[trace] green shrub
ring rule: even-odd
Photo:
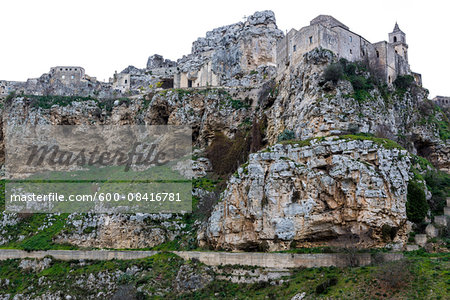
[[[9,93],[6,98],[5,101],[6,104],[10,104],[15,96],[16,96],[16,92],[14,91],[13,91]]]
[[[238,110],[242,108],[249,108],[250,106],[249,104],[243,101],[239,100],[230,99],[230,101],[232,108]]]
[[[317,286],[315,290],[316,294],[324,294],[328,292],[329,288],[337,284],[338,281],[337,278],[333,277],[331,277]]]
[[[367,85],[365,78],[361,76],[355,76],[350,78],[352,79],[350,80],[355,91],[360,90],[365,90],[366,88],[366,83]]]
[[[295,133],[293,131],[285,129],[278,137],[278,142],[290,140],[294,140],[295,138]]]
[[[436,170],[437,171],[429,171],[425,174],[424,178],[426,182],[428,188],[432,194],[432,197],[430,201],[430,208],[433,215],[439,215],[443,213],[443,210],[446,204],[446,198],[450,196],[450,175],[444,172]]]
[[[30,101],[32,107],[47,109],[51,108],[53,105],[57,105],[61,107],[64,107],[72,104],[72,102],[79,101],[79,102],[84,101],[93,100],[97,102],[98,100],[89,96],[88,97],[74,96],[67,96],[49,95],[41,96],[31,95],[26,96]]]
[[[402,76],[398,76],[394,82],[394,86],[398,89],[402,90],[406,90],[412,86],[414,82],[414,77],[410,75],[404,75]]]
[[[344,74],[342,66],[340,63],[333,63],[326,67],[326,68],[323,75],[323,79],[326,81],[331,81],[335,83],[342,79]]]
[[[414,179],[409,182],[407,189],[407,196],[406,211],[408,220],[409,220],[415,223],[419,223],[423,221],[426,215],[429,208],[426,199],[425,193],[422,185]]]

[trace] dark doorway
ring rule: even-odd
[[[162,79],[161,82],[162,82],[162,86],[160,86],[164,89],[169,89],[174,87],[174,80],[172,79]]]

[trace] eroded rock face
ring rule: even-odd
[[[194,265],[182,265],[179,270],[176,277],[175,281],[175,285],[174,287],[176,291],[180,293],[193,292],[199,290],[203,288],[211,282],[213,281],[214,277],[211,275],[212,271],[209,267],[205,268],[200,268]]]
[[[54,240],[54,242],[75,245],[81,247],[128,249],[152,247],[174,239],[183,229],[185,225],[179,219],[175,218],[170,214],[137,214],[133,215],[119,214],[112,215],[102,214],[71,214],[68,218],[66,228]]]
[[[298,246],[318,246],[323,245],[372,247],[383,246],[391,242],[403,244],[406,240],[408,229],[405,206],[410,165],[410,159],[405,150],[393,149],[389,150],[370,141],[342,140],[335,137],[330,137],[323,141],[313,140],[309,146],[287,145],[278,144],[264,151],[250,155],[248,165],[240,168],[237,176],[232,176],[222,197],[222,201],[217,205],[208,221],[205,231],[198,236],[206,243],[217,249],[242,250],[260,249],[273,250],[288,249],[294,240]],[[383,240],[381,231],[384,224],[396,230],[396,235],[393,241]]]

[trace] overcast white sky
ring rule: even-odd
[[[191,1],[97,0],[2,0],[0,26],[2,34],[0,53],[0,79],[11,80],[24,80],[38,76],[49,71],[50,67],[60,65],[74,65],[84,67],[88,75],[95,76],[100,80],[108,80],[116,70],[120,71],[130,64],[140,68],[145,67],[148,56],[157,53],[174,60],[190,52],[192,42],[213,28],[234,23],[259,10],[274,10],[278,27],[284,31],[291,28],[298,29],[309,24],[310,20],[320,14],[330,14],[372,42],[387,40],[396,20],[406,34],[409,47],[409,60],[413,71],[422,73],[424,86],[430,90],[431,96],[440,95],[450,96],[448,73],[450,69],[450,60],[446,57],[450,48],[448,17],[449,6],[446,1],[388,0],[365,1],[341,0],[300,1],[266,0]]]

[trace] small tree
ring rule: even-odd
[[[326,68],[323,75],[323,79],[326,81],[331,81],[335,83],[336,83],[341,79],[343,78],[343,69],[341,64],[339,63],[333,63],[326,67]]]
[[[411,87],[414,82],[414,77],[410,75],[406,75],[402,76],[398,76],[394,82],[395,87],[402,90],[406,90]]]
[[[423,221],[426,215],[429,208],[426,199],[425,193],[422,186],[417,181],[413,180],[409,182],[407,190],[407,196],[406,211],[408,220],[409,220],[415,223],[419,223]]]

